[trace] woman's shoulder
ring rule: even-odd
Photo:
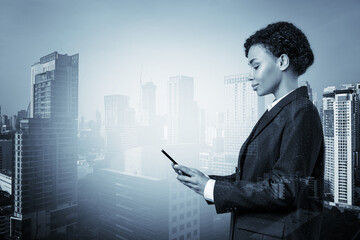
[[[308,120],[312,119],[314,121],[321,122],[320,117],[318,110],[314,104],[307,98],[306,97],[302,97],[296,99],[292,102],[283,108],[283,110],[281,114],[286,116],[289,119],[296,119],[300,117],[304,119],[308,119]]]

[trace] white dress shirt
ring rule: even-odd
[[[207,201],[214,202],[214,188],[216,180],[212,179],[209,179],[206,184],[204,190],[204,197]],[[268,105],[267,110],[268,111],[269,111],[279,102],[289,94],[295,90],[295,89],[278,99],[273,101],[272,103]]]

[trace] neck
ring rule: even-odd
[[[278,88],[276,92],[274,92],[275,99],[278,99],[295,89],[298,88],[298,77],[293,75],[294,74],[284,74],[284,76],[280,83]]]

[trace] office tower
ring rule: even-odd
[[[4,191],[0,191],[0,239],[12,239],[9,236],[10,222],[10,218],[12,213],[11,198],[11,193],[9,194],[7,189]],[[11,186],[11,177],[4,175],[5,176],[6,176],[9,185]],[[3,180],[3,174],[0,173],[1,181]]]
[[[19,112],[18,110],[17,117],[17,124],[20,125],[20,120],[28,117],[28,114],[26,110],[20,110]]]
[[[170,191],[169,196],[171,201],[169,211],[169,234],[168,239],[189,239],[200,240],[200,201],[204,201],[203,197],[201,197],[185,186],[177,181],[175,177],[169,180],[169,187]]]
[[[1,171],[0,169],[0,187],[2,192],[6,192],[10,195],[12,195],[12,176],[11,171],[6,170],[2,169]]]
[[[1,129],[0,133],[2,134],[6,134],[8,132],[9,126],[9,120],[8,116],[4,114],[1,118],[2,118],[2,125],[0,127],[1,128],[0,131]]]
[[[31,66],[31,80],[30,103],[30,118],[44,118],[65,117],[69,117],[76,120],[78,116],[78,61],[79,55],[77,54],[72,56],[62,55],[55,52],[41,58],[39,62]]]
[[[12,168],[13,154],[13,140],[11,137],[11,135],[0,135],[0,169],[2,170],[6,170],[10,172],[14,171],[13,170]]]
[[[265,110],[264,105],[264,98],[259,98],[256,93],[251,87],[251,83],[248,79],[248,74],[235,75],[225,76],[224,82],[225,86],[226,122],[225,127],[224,146],[225,158],[231,160],[226,160],[226,162],[232,161],[235,168],[237,162],[237,158],[241,147],[250,133],[255,124]]]
[[[150,125],[154,124],[156,113],[156,88],[155,84],[151,82],[147,82],[141,86],[141,114],[142,118],[141,121],[141,125]]]
[[[167,239],[168,235],[169,188],[167,180],[126,173],[111,169],[101,169],[96,174],[99,185],[99,210],[100,216],[99,235],[99,239],[103,240],[122,239],[132,240],[143,239]]]
[[[325,153],[324,176],[324,189],[325,199],[330,201],[334,201],[334,166],[335,162],[334,149],[334,111],[333,107],[335,98],[335,87],[328,87],[324,89],[323,100],[323,104],[322,117],[324,137],[325,147]]]
[[[141,99],[140,112],[138,121],[139,123],[137,127],[138,139],[138,144],[141,146],[158,144],[163,134],[163,130],[164,126],[160,123],[159,118],[156,114],[156,85],[151,82],[147,82],[141,86]]]
[[[105,141],[105,158],[109,165],[110,163],[111,167],[123,171],[124,169],[124,151],[130,148],[135,146],[137,144],[137,140],[135,124],[135,111],[129,107],[129,97],[122,95],[110,95],[104,97],[105,109],[105,132],[106,136]]]
[[[359,136],[360,132],[359,119],[359,96],[360,84],[349,84],[344,86],[340,91],[333,88],[328,88],[324,90],[323,101],[324,108],[323,118],[325,142],[325,174],[324,178],[325,182],[325,189],[333,199],[331,199],[335,204],[346,205],[353,205],[356,184],[355,179],[355,175],[359,165]]]
[[[31,93],[29,118],[20,121],[20,130],[15,135],[14,212],[11,218],[11,236],[17,239],[35,239],[48,238],[55,235],[69,238],[74,234],[77,223],[77,168],[76,164],[77,156],[77,120],[78,98],[78,54],[72,56],[62,55],[55,52],[41,58],[39,62],[31,66]]]
[[[10,117],[9,122],[9,130],[12,132],[16,131],[16,125],[17,119],[17,115],[14,115]]]
[[[168,140],[170,144],[189,143],[198,143],[199,135],[199,114],[198,108],[194,100],[194,81],[192,77],[179,75],[174,77],[170,77],[168,84]]]
[[[3,114],[2,117],[2,125],[7,125],[5,126],[9,125],[9,119],[7,115]]]
[[[161,147],[145,146],[130,149],[126,151],[126,161],[127,167],[125,172],[109,169],[103,169],[95,173],[99,183],[100,205],[99,203],[100,224],[99,235],[100,239],[199,239],[199,227],[200,223],[199,216],[199,199],[203,199],[191,190],[179,183],[176,179],[176,175],[172,168],[168,159],[160,153]],[[177,145],[165,146],[165,149],[176,159],[184,164],[189,165],[193,161],[197,154],[198,145],[185,144],[183,145]]]

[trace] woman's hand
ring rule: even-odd
[[[203,196],[206,183],[210,178],[197,169],[191,168],[186,167],[181,165],[174,165],[173,163],[173,167],[178,174],[177,179],[182,183],[199,194]],[[183,175],[184,173],[188,174],[190,177]]]

